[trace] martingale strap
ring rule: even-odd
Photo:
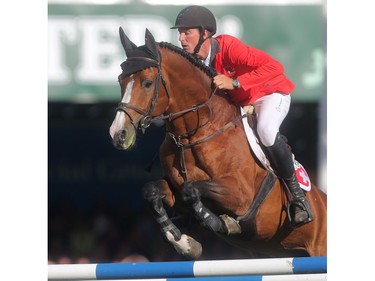
[[[168,133],[168,134],[180,150],[180,164],[181,172],[185,182],[188,182],[188,175],[186,167],[185,158],[185,149],[188,149],[208,141],[224,132],[227,129],[233,125],[235,125],[241,120],[244,118],[247,118],[248,114],[244,114],[229,122],[221,128],[210,135],[204,138],[192,143],[183,143],[182,140],[181,136],[176,137],[173,133],[169,132]]]

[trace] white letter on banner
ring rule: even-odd
[[[81,47],[78,55],[80,62],[76,70],[77,77],[77,81],[83,83],[90,83],[101,84],[103,83],[116,84],[117,82],[116,78],[120,72],[120,65],[123,60],[122,50],[118,33],[120,22],[118,17],[100,16],[83,16],[79,18],[78,25],[82,34],[81,41]]]
[[[67,65],[67,55],[66,46],[70,44],[71,45],[77,42],[77,31],[74,22],[74,18],[69,16],[50,16],[48,23],[48,79],[50,84],[55,84],[59,85],[64,84],[68,84],[71,80],[71,69]]]
[[[126,34],[132,42],[133,42],[138,46],[145,44],[145,31],[147,27],[154,37],[156,42],[160,42],[163,41],[167,42],[171,42],[171,33],[172,33],[170,28],[172,25],[168,20],[163,17],[151,15],[129,15],[131,16],[126,16],[122,22],[122,26]]]

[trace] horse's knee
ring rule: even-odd
[[[167,214],[166,213],[163,206],[162,197],[163,199],[162,194],[160,190],[160,187],[154,182],[148,182],[143,188],[143,193],[144,199],[148,201],[152,206],[154,210],[157,214],[159,216],[164,216]]]
[[[157,182],[147,182],[142,189],[143,196],[147,201],[152,202],[156,200],[161,198],[161,194],[159,186],[155,183]]]
[[[194,186],[192,182],[188,182],[184,184],[182,191],[182,197],[183,201],[190,205],[190,206],[199,201],[200,201],[201,195],[199,190],[195,187]]]

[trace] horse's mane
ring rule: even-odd
[[[180,55],[185,58],[196,67],[203,71],[203,72],[211,78],[212,78],[217,75],[217,74],[216,70],[212,68],[207,66],[203,63],[197,58],[191,54],[183,50],[183,49],[172,44],[167,42],[160,42],[159,45],[161,48],[165,48],[170,50]]]

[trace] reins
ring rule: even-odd
[[[185,150],[208,141],[224,132],[225,130],[238,123],[243,118],[247,116],[247,114],[241,115],[223,126],[223,127],[211,134],[201,139],[194,142],[184,143],[181,141],[184,139],[188,139],[194,132],[208,124],[212,116],[212,111],[209,103],[217,91],[217,87],[211,92],[209,97],[205,102],[177,112],[173,112],[157,116],[152,116],[159,94],[160,81],[161,81],[168,97],[168,102],[164,112],[167,110],[170,100],[170,94],[166,83],[161,72],[161,63],[154,59],[143,57],[131,57],[126,60],[133,60],[146,61],[155,65],[150,67],[156,67],[158,71],[156,79],[154,94],[149,109],[146,111],[127,103],[120,102],[115,110],[124,112],[129,118],[135,129],[139,127],[142,131],[144,133],[151,123],[156,121],[165,120],[171,121],[187,113],[194,112],[199,112],[199,108],[208,107],[210,111],[210,116],[207,122],[201,125],[198,124],[196,128],[178,136],[167,130],[168,135],[174,142],[179,149],[180,153],[180,164],[181,172],[185,182],[189,181],[185,160]],[[136,124],[127,109],[133,110],[144,117]]]

